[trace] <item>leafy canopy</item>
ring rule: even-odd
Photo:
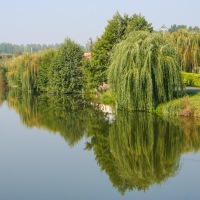
[[[152,33],[141,31],[137,32],[132,32],[127,39],[118,44],[114,50],[114,51],[109,68],[109,82],[113,91],[116,94],[118,106],[134,110],[150,110],[159,104],[170,100],[181,95],[183,91],[183,86],[180,71],[180,64],[178,55],[175,47],[166,39],[162,33]]]
[[[108,25],[107,25],[103,34],[100,38],[99,37],[94,45],[94,47],[92,53],[92,59],[91,63],[92,67],[91,68],[91,72],[94,78],[93,77],[93,82],[95,82],[97,86],[98,85],[104,81],[107,81],[107,70],[110,63],[111,52],[114,46],[125,38],[131,31],[144,30],[151,32],[153,31],[152,25],[148,23],[143,16],[135,14],[131,16],[126,15],[122,16],[117,12],[113,17],[112,19],[108,21]]]

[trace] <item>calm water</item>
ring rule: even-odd
[[[114,115],[110,108],[85,101],[81,97],[63,96],[58,97],[41,95],[37,97],[25,96],[15,91],[4,95],[0,95],[0,188],[0,200],[80,200],[116,200],[120,199],[153,200],[167,200],[171,199],[180,200],[189,199],[200,200],[200,192],[199,188],[200,182],[200,122],[183,118],[166,118],[144,113],[136,114],[116,111]]]

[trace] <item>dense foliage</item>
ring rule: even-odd
[[[176,48],[178,53],[179,53],[181,59],[181,63],[180,65],[183,71],[190,72],[191,72],[196,68],[194,67],[200,66],[200,32],[193,32],[186,30],[182,29],[180,30],[171,34],[165,34],[166,38],[171,42],[173,43]]]
[[[183,78],[183,83],[187,86],[200,87],[200,74],[192,73],[183,72],[181,73]]]
[[[60,47],[57,51],[52,49],[42,52],[32,54],[28,53],[13,58],[9,60],[6,64],[8,85],[12,87],[17,87],[24,91],[31,92],[35,91],[57,93],[61,93],[76,92],[81,91],[82,85],[82,80],[81,63],[83,55],[82,48],[77,44],[69,39],[66,39],[64,43]]]
[[[41,58],[41,60],[38,69],[37,74],[38,72],[37,79],[38,79],[37,84],[37,91],[42,92],[46,91],[47,92],[49,88],[49,84],[51,77],[50,78],[50,73],[52,65],[52,63],[54,59],[57,52],[56,50],[52,49],[45,51]]]
[[[4,74],[7,78],[8,85],[12,87],[17,87],[24,91],[32,92],[35,91],[39,92],[58,93],[95,92],[102,88],[102,85],[106,85],[106,90],[110,89],[110,94],[114,93],[117,103],[121,107],[136,110],[147,110],[155,108],[159,104],[171,100],[177,97],[181,96],[183,87],[181,78],[180,71],[192,72],[199,68],[200,64],[200,33],[197,27],[175,26],[170,27],[174,30],[169,32],[165,31],[155,33],[150,23],[147,22],[143,16],[135,14],[131,16],[126,15],[122,16],[117,12],[108,23],[102,36],[97,39],[92,50],[92,41],[90,41],[89,49],[93,51],[91,59],[83,56],[83,48],[70,39],[66,39],[59,49],[50,49],[34,53],[32,52],[54,46],[47,46],[35,45],[19,46],[25,50],[29,48],[31,53],[24,53],[18,56],[10,55],[6,56],[6,62],[1,62],[0,64],[4,69]],[[1,48],[5,47],[5,52],[9,53],[6,49],[18,48],[10,44],[3,43]],[[1,54],[0,60],[5,60],[5,55]],[[5,76],[3,81],[6,83]],[[107,83],[109,81],[111,88]]]
[[[81,68],[82,64],[81,63],[83,56],[83,52],[81,47],[70,39],[66,39],[64,43],[62,44],[54,58],[52,63],[51,64],[49,84],[49,91],[55,93],[65,93],[80,92],[82,88],[82,75]]]
[[[151,34],[147,32],[133,32],[128,38],[117,45],[114,51],[109,69],[109,82],[113,91],[116,95],[118,105],[121,107],[128,108],[134,110],[149,110],[155,108],[159,104],[171,100],[176,97],[182,95],[183,87],[179,64],[179,57],[173,44],[166,40],[162,33],[155,33]]]
[[[103,155],[101,155],[101,159],[97,157],[97,159],[108,174],[115,187],[121,192],[123,193],[127,190],[134,190],[132,189],[144,190],[148,189],[151,184],[159,184],[167,178],[174,176],[179,168],[179,163],[181,148],[183,144],[183,139],[181,129],[166,121],[151,114],[119,112],[116,119],[116,123],[111,127],[107,141],[110,151],[110,161],[102,159]],[[107,167],[112,165],[112,168]]]
[[[93,79],[92,81],[96,84],[96,86],[100,85],[102,82],[107,81],[107,70],[110,63],[111,52],[114,46],[127,36],[130,32],[140,30],[147,30],[151,32],[153,31],[151,24],[147,22],[143,16],[135,14],[131,16],[126,15],[122,16],[117,12],[113,17],[111,20],[109,20],[104,32],[100,38],[98,38],[94,45],[92,52],[92,57],[90,71],[92,75]]]
[[[6,70],[5,65],[7,61],[8,57],[7,59],[7,56],[0,56],[0,88],[3,88],[5,85],[7,81],[6,78]]]
[[[17,87],[23,91],[32,92],[36,90],[37,86],[37,72],[39,64],[41,59],[42,53],[37,53],[31,54],[27,53],[21,56],[15,57],[7,62],[6,66],[7,70],[7,79],[9,86],[13,87]]]

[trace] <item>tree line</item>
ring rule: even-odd
[[[168,30],[170,33],[175,32],[181,29],[186,29],[190,31],[196,32],[200,32],[200,27],[196,26],[192,27],[193,26],[189,26],[189,27],[185,25],[178,25],[175,24],[171,25],[171,26]]]
[[[151,23],[147,22],[144,16],[135,14],[131,16],[126,14],[122,16],[117,12],[108,23],[102,36],[97,39],[93,46],[91,59],[84,59],[84,50],[80,45],[68,38],[60,45],[58,49],[53,48],[34,53],[25,53],[19,56],[15,56],[3,62],[0,61],[0,65],[4,67],[8,85],[12,87],[17,87],[23,91],[30,92],[67,93],[93,92],[104,82],[109,84],[117,105],[134,110],[150,110],[155,108],[159,104],[173,99],[183,95],[183,83],[181,75],[181,71],[192,72],[195,66],[200,66],[200,32],[187,29],[180,29],[176,31],[169,32],[165,31],[154,31]]]
[[[44,44],[40,45],[42,44],[30,44],[22,45],[24,44],[19,45],[8,43],[7,43],[3,42],[5,43],[0,43],[0,54],[7,54],[16,55],[20,55],[26,52],[32,53],[40,51],[44,51],[44,50],[53,48],[58,49],[59,45],[60,44],[56,44],[52,45],[54,44],[48,45]]]

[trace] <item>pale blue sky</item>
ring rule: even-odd
[[[152,23],[156,30],[164,24],[169,27],[173,24],[184,24],[190,26],[200,26],[200,0],[103,0],[99,1],[95,0],[0,0],[0,42],[6,42],[18,44],[36,43],[45,44],[53,44],[63,42],[66,37],[69,37],[83,46],[90,37],[91,37],[95,40],[97,36],[101,36],[107,23],[107,20],[111,19],[114,14],[118,11],[123,15],[125,13],[131,15],[135,13],[137,14],[141,13],[145,17],[148,22]]]

